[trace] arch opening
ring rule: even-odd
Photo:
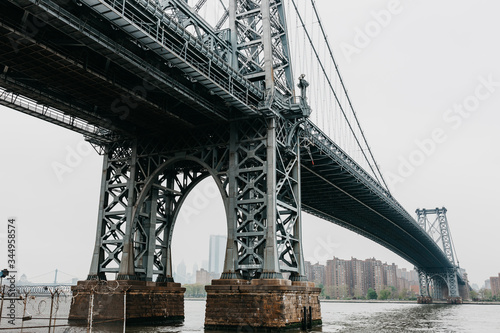
[[[227,196],[220,176],[201,161],[189,156],[188,158],[173,158],[159,166],[145,182],[134,209],[133,244],[135,275],[141,280],[163,282],[174,282],[174,273],[173,266],[176,267],[178,282],[191,282],[196,273],[197,268],[203,266],[202,261],[195,262],[193,256],[202,257],[205,251],[201,245],[200,236],[206,237],[210,232],[210,227],[214,230],[214,222],[220,220],[216,229],[219,234],[227,235],[226,200]],[[184,267],[183,259],[187,260],[190,267],[196,270],[188,274]],[[176,238],[172,238],[176,224],[181,225],[177,227]],[[173,244],[182,250],[174,250]]]

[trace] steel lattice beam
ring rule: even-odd
[[[290,272],[294,280],[304,280],[303,256],[301,247],[300,198],[300,161],[297,132],[290,148],[284,144],[291,130],[297,128],[291,121],[253,119],[231,123],[231,132],[224,136],[213,135],[215,129],[190,134],[193,140],[183,140],[183,145],[163,145],[156,142],[139,140],[117,143],[106,148],[96,243],[89,279],[105,279],[105,273],[115,273],[118,279],[138,279],[143,280],[172,281],[171,250],[172,233],[179,210],[190,191],[204,178],[212,176],[220,190],[226,208],[228,227],[228,241],[223,278],[280,278],[282,272]]]

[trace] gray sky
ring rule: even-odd
[[[482,285],[485,279],[500,273],[499,243],[500,227],[496,206],[500,201],[499,186],[500,151],[495,146],[500,140],[500,133],[497,129],[500,122],[500,48],[498,41],[500,3],[493,1],[403,1],[399,2],[381,1],[316,0],[339,66],[369,143],[391,186],[393,194],[412,215],[416,208],[447,207],[451,230],[461,267],[467,269],[471,282]],[[56,269],[82,279],[88,272],[95,237],[101,158],[84,143],[81,135],[0,106],[0,173],[3,177],[0,193],[0,267],[6,266],[5,234],[8,216],[17,216],[19,228],[18,260],[22,271],[35,281],[50,281],[51,275],[42,275]],[[182,257],[188,266],[208,259],[208,234],[225,234],[225,221],[221,199],[213,194],[211,182],[204,182],[188,200],[174,232],[174,262],[179,263]],[[352,256],[362,259],[372,257],[408,268],[412,266],[389,251],[372,242],[334,225],[306,215],[304,219],[304,252],[307,260],[323,262],[333,256],[347,259]],[[58,175],[53,169],[58,163],[69,166],[70,171]],[[68,275],[60,274],[60,280],[69,279]]]

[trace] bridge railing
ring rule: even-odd
[[[104,135],[109,134],[109,131],[97,126],[91,124],[86,121],[73,116],[68,115],[61,111],[32,100],[24,96],[11,92],[4,88],[0,87],[0,104],[16,109],[20,111],[56,124],[83,134],[99,141],[109,141]]]
[[[150,39],[151,43],[143,45],[168,61],[173,62],[180,60],[185,63],[210,80],[212,84],[218,86],[223,90],[222,97],[227,100],[235,99],[239,101],[238,107],[247,112],[254,113],[259,100],[263,98],[263,92],[257,87],[236,71],[228,64],[227,60],[222,58],[215,52],[209,48],[198,38],[190,33],[180,24],[164,14],[154,1],[146,0],[139,0],[134,3],[112,0],[99,0],[99,2],[114,10],[116,15],[120,15],[136,27],[123,26],[119,27],[138,40]],[[93,9],[97,11],[101,10],[101,14],[106,17],[107,13],[104,9],[94,5]],[[96,0],[81,0],[91,6],[96,3]],[[186,75],[192,75],[195,80],[201,77],[194,77],[194,73],[190,73],[186,71]],[[169,51],[167,55],[163,48]],[[137,34],[143,34],[142,38]]]

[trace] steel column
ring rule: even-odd
[[[261,3],[262,25],[262,35],[261,35],[264,52],[264,59],[265,83],[266,95],[274,95],[274,87],[273,64],[273,55],[271,31],[271,25],[270,0],[262,0]]]
[[[238,227],[237,201],[238,187],[238,183],[237,179],[238,175],[238,164],[239,164],[237,148],[238,132],[237,126],[235,122],[230,124],[229,160],[229,166],[227,174],[228,182],[228,196],[226,200],[227,236],[227,240],[224,264],[224,269],[220,279],[236,279],[241,278],[241,274],[236,269],[238,258],[237,231]],[[234,4],[234,0],[229,2]],[[231,5],[230,7],[230,14],[231,12]]]
[[[137,142],[135,141],[132,146],[131,153],[131,157],[129,162],[130,172],[129,181],[127,185],[127,204],[125,210],[125,219],[126,227],[125,234],[123,237],[123,250],[117,280],[135,280],[136,278],[134,260],[133,231],[133,223],[134,219],[133,214],[133,208],[135,204],[136,195],[135,191],[136,179],[137,147]]]
[[[428,276],[425,271],[424,271],[420,269],[416,268],[418,274],[419,284],[419,290],[420,296],[425,297],[430,297],[429,286],[429,281],[430,283]]]
[[[104,210],[105,204],[108,200],[109,195],[107,191],[110,174],[109,165],[109,152],[106,152],[103,157],[103,162],[101,180],[100,194],[98,215],[96,236],[94,250],[92,258],[91,265],[87,280],[107,280],[104,272],[99,269],[104,260],[103,237],[106,232],[106,221],[104,221]]]
[[[265,249],[264,256],[263,273],[262,278],[282,278],[279,264],[276,240],[277,230],[277,201],[275,188],[277,184],[276,169],[277,160],[276,153],[277,148],[276,135],[276,118],[272,118],[268,120],[267,135],[267,158],[266,162],[267,166],[266,183],[267,181],[266,196],[266,214],[267,216],[265,220],[266,230]]]

